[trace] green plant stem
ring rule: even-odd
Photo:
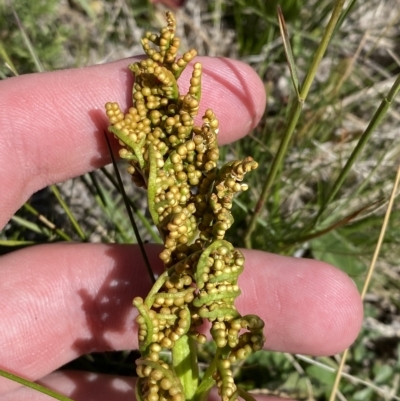
[[[194,339],[187,335],[183,335],[175,344],[172,350],[172,358],[174,369],[182,384],[184,391],[186,401],[191,401],[193,398],[198,387],[198,379],[199,375],[197,357],[197,347]]]
[[[220,358],[223,353],[221,348],[217,348],[213,360],[204,373],[200,384],[197,389],[194,400],[197,401],[206,401],[210,390],[215,385],[215,381],[212,376],[215,371],[216,371],[218,362]]]
[[[345,0],[337,0],[333,11],[320,44],[316,52],[310,68],[305,78],[300,94],[301,99],[304,101],[307,96],[315,76],[320,63],[326,51],[328,45],[336,26],[338,21],[345,2]]]
[[[248,249],[252,247],[251,236],[255,229],[258,217],[261,211],[262,207],[267,201],[268,196],[284,157],[298,121],[305,99],[306,99],[320,63],[324,55],[335,28],[345,2],[345,0],[337,0],[330,19],[326,28],[324,34],[301,88],[299,97],[294,99],[291,108],[289,122],[277,153],[273,161],[266,180],[261,194],[247,228],[244,238],[245,245]],[[291,66],[291,70],[295,70],[295,66]]]
[[[251,248],[251,236],[256,226],[258,217],[261,211],[262,207],[265,203],[267,199],[267,196],[274,182],[277,173],[280,167],[293,133],[302,109],[302,103],[295,98],[292,103],[290,115],[289,123],[279,147],[278,151],[274,159],[265,182],[263,189],[252,216],[244,238],[246,248]]]
[[[11,373],[0,369],[0,376],[1,376],[35,390],[47,395],[48,395],[53,398],[62,401],[73,401],[73,400],[52,390],[33,382],[29,381]]]
[[[356,4],[357,0],[351,0],[342,14],[339,19],[337,25],[335,29],[339,29],[347,18],[351,11],[352,11]]]
[[[244,390],[239,387],[238,388],[238,392],[240,397],[244,399],[246,401],[256,401],[254,397],[251,394]]]
[[[314,222],[314,226],[317,224],[318,220],[327,207],[332,201],[340,189],[343,183],[347,177],[353,165],[371,136],[376,127],[378,126],[384,117],[400,88],[400,75],[399,75],[392,86],[387,96],[383,99],[381,103],[353,151],[333,185],[332,189],[319,210]]]

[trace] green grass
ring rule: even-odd
[[[261,122],[248,139],[229,146],[225,155],[251,156],[259,162],[264,181],[254,172],[249,178],[250,190],[236,201],[235,226],[229,231],[247,235],[247,241],[240,244],[277,253],[322,259],[339,267],[349,274],[361,288],[376,244],[398,163],[400,153],[398,99],[388,97],[400,68],[400,63],[395,54],[395,44],[400,35],[400,15],[387,5],[379,15],[379,8],[386,4],[378,0],[352,2],[350,7],[339,15],[339,26],[333,26],[333,36],[316,69],[311,69],[333,8],[333,2],[326,0],[282,1],[291,51],[286,52],[281,40],[278,17],[264,1],[214,0],[200,6],[188,1],[183,18],[186,45],[198,48],[201,53],[239,57],[251,64],[263,79],[268,96],[268,107]],[[57,0],[37,1],[18,0],[13,3],[22,25],[15,25],[12,12],[5,2],[0,3],[0,77],[52,69],[82,66],[125,57],[139,51],[142,31],[158,26],[161,20],[160,12],[145,1],[125,1],[126,7],[111,1],[71,1],[61,8]],[[59,186],[58,191],[44,190],[21,209],[0,234],[0,252],[5,253],[32,243],[74,240],[131,243],[137,242],[127,219],[123,201],[110,169],[103,169]],[[360,400],[399,399],[400,355],[399,333],[395,331],[400,309],[398,294],[400,287],[399,258],[400,208],[397,201],[394,207],[372,285],[365,303],[366,323],[348,358],[349,376],[341,379],[339,399]],[[335,376],[330,369],[338,367],[338,357],[310,359],[265,351],[252,356],[244,365],[237,368],[237,377],[246,388],[304,399],[328,400]],[[69,366],[96,371],[133,373],[126,363],[127,354],[117,353],[82,358]],[[158,241],[147,220],[140,195],[128,185],[127,189],[143,240]],[[69,205],[67,199],[75,186],[92,198],[90,205],[74,202]],[[204,363],[210,362],[213,350],[205,348],[202,352]],[[202,19],[199,36],[197,11]],[[59,203],[50,209],[44,206],[53,204],[56,198]],[[288,68],[287,53],[293,67]]]

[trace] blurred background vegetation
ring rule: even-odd
[[[347,272],[361,289],[375,247],[400,158],[399,99],[395,99],[383,122],[368,140],[335,197],[328,199],[332,186],[359,141],[378,106],[388,92],[400,70],[400,0],[368,0],[350,1],[318,70],[289,147],[272,186],[264,200],[260,198],[265,177],[276,153],[287,125],[290,101],[295,95],[276,16],[276,6],[279,2],[286,20],[300,81],[304,78],[321,38],[333,7],[333,2],[328,0],[270,0],[158,1],[154,4],[144,0],[0,0],[0,79],[32,72],[77,67],[106,62],[141,53],[140,38],[145,31],[159,29],[164,23],[164,12],[167,6],[174,7],[184,50],[195,47],[201,55],[233,57],[250,63],[264,81],[268,104],[262,122],[247,138],[227,147],[223,153],[225,158],[251,156],[261,164],[258,171],[246,177],[251,189],[236,200],[235,223],[229,234],[233,244],[284,254],[326,260]],[[137,242],[126,219],[123,201],[116,188],[112,169],[106,168],[39,192],[20,210],[0,234],[0,252],[5,253],[30,244],[72,239],[96,242]],[[361,334],[351,350],[339,395],[340,400],[400,400],[400,205],[396,202],[390,220],[376,272],[365,302],[365,321]],[[312,400],[328,400],[340,356],[316,358],[263,351],[254,355],[236,370],[238,381],[255,392]],[[112,373],[133,374],[135,353],[128,352],[85,356],[67,367]],[[157,237],[147,220],[141,193],[127,185],[144,240],[157,241]],[[256,225],[246,244],[242,240],[249,231],[249,219],[257,205],[260,209]],[[207,364],[213,351],[211,346],[202,350],[203,363]]]

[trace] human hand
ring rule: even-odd
[[[0,368],[42,383],[78,401],[124,400],[133,398],[132,379],[75,372],[53,372],[60,366],[85,353],[138,348],[134,319],[136,312],[132,305],[133,296],[145,296],[151,286],[138,249],[134,246],[103,244],[57,244],[32,247],[0,257]],[[131,73],[127,68],[128,60],[88,68],[22,76],[0,82],[0,186],[3,190],[0,200],[0,228],[4,226],[11,216],[34,192],[48,185],[80,175],[111,162],[103,135],[107,122],[103,106],[108,100],[117,101],[124,109],[130,102]],[[236,302],[242,314],[255,313],[265,321],[266,348],[273,350],[314,355],[329,355],[343,350],[355,339],[362,321],[362,305],[356,287],[344,273],[324,263],[313,260],[289,258],[258,251],[244,251],[247,266],[240,278],[241,295]],[[199,58],[195,60],[203,63],[203,93],[199,115],[208,107],[212,107],[220,122],[220,144],[233,141],[243,136],[256,125],[265,107],[264,89],[257,75],[247,65],[227,59]],[[45,396],[0,377],[0,401],[47,400]],[[183,91],[187,89],[187,70],[180,80]],[[153,256],[151,265],[160,267],[159,257]],[[158,252],[149,252],[150,257]]]

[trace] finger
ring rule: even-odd
[[[118,401],[135,400],[135,393],[134,389],[135,381],[134,377],[121,377],[110,375],[96,373],[69,371],[60,371],[49,374],[38,383],[76,401]],[[21,387],[2,396],[1,401],[50,401],[49,396],[29,388],[25,387]]]
[[[134,323],[135,311],[132,305],[132,297],[139,295],[144,296],[150,288],[150,283],[136,247],[86,244],[75,245],[57,244],[31,248],[4,256],[0,261],[0,356],[0,367],[34,380],[40,378],[79,355],[93,351],[116,350],[137,348],[136,327]],[[343,273],[329,265],[314,260],[289,258],[257,251],[245,251],[246,267],[239,283],[243,293],[237,300],[236,305],[241,314],[254,313],[259,314],[265,322],[266,347],[272,350],[318,355],[334,354],[344,349],[355,339],[362,321],[362,306],[358,292],[352,281]],[[152,265],[159,265],[157,248],[149,247]],[[0,382],[0,392],[10,388],[10,383]]]
[[[250,313],[260,315],[266,323],[266,346],[271,350],[314,355],[332,355],[342,351],[354,341],[358,334],[362,323],[363,313],[363,305],[358,291],[354,283],[346,274],[330,265],[316,260],[287,257],[247,249],[244,253],[246,260],[245,270],[239,282],[242,292],[237,302],[239,311],[243,314]]]
[[[151,284],[137,247],[123,246],[58,244],[53,246],[39,246],[9,254],[0,258],[0,350],[0,368],[23,376],[31,380],[37,380],[78,356],[92,351],[137,348],[137,333],[134,321],[136,313],[132,305],[132,299],[136,296],[145,296]],[[15,383],[0,378],[0,394],[17,387]],[[148,251],[152,266],[160,265],[157,252]]]
[[[134,388],[135,384],[135,379],[131,377],[126,377],[96,373],[69,371],[59,371],[50,374],[38,382],[38,383],[76,401],[117,401],[136,400]],[[49,401],[49,397],[39,392],[26,387],[22,387],[3,396],[1,401]],[[281,398],[256,395],[257,401],[281,401]],[[209,401],[218,401],[221,399],[216,390],[213,389],[210,395]]]
[[[133,78],[127,66],[132,60],[122,60],[117,62],[87,68],[21,76],[0,82],[0,124],[1,128],[0,145],[0,188],[7,188],[0,199],[0,227],[2,227],[19,206],[34,192],[50,184],[62,181],[102,166],[110,161],[107,147],[104,140],[104,130],[108,125],[103,105],[109,101],[117,101],[124,110],[131,104],[131,90]],[[200,115],[209,107],[213,108],[220,121],[220,143],[227,143],[245,135],[258,123],[265,106],[265,92],[262,84],[256,73],[247,65],[237,61],[219,58],[197,58],[204,64],[203,87]],[[187,91],[190,68],[187,68],[179,81],[183,91]]]

